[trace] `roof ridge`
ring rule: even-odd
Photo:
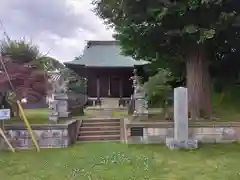
[[[119,41],[115,40],[91,40],[87,41],[87,47],[88,47],[95,45],[119,45]]]

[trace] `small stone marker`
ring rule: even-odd
[[[179,87],[174,89],[174,137],[168,137],[166,138],[166,142],[167,146],[171,149],[194,149],[198,147],[198,143],[197,140],[189,140],[188,137],[188,101],[187,88],[181,87]]]

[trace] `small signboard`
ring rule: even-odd
[[[0,109],[0,121],[3,120],[10,120],[11,116],[10,109]]]

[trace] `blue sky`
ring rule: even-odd
[[[80,55],[84,47],[86,40],[112,40],[112,29],[107,28],[102,22],[92,11],[93,5],[91,5],[91,0],[0,0],[1,5],[0,8],[0,19],[3,23],[8,35],[13,39],[18,39],[25,38],[30,39],[33,43],[38,45],[43,54],[48,52],[50,49],[49,55],[56,58],[62,62],[73,60],[74,57]],[[0,29],[1,36],[3,37],[3,30]]]

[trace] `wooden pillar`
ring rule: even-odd
[[[89,77],[87,76],[86,89],[86,93],[88,97],[89,95]]]
[[[123,85],[122,78],[120,76],[119,82],[119,86],[120,98],[124,97],[123,96]]]
[[[108,96],[111,96],[111,76],[109,76],[108,79]]]
[[[100,96],[100,80],[98,75],[97,77],[97,97],[99,100]]]

